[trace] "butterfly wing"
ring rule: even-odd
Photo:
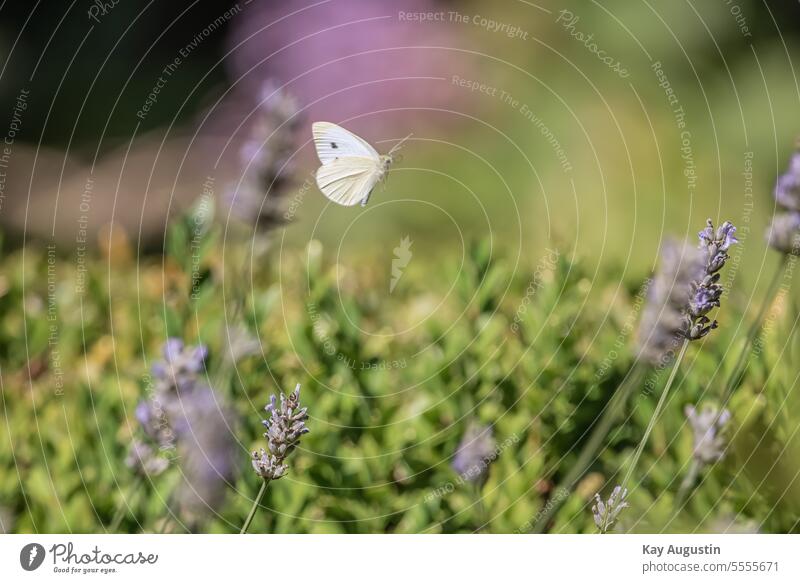
[[[381,177],[382,173],[380,164],[370,158],[351,156],[349,157],[342,157],[323,165],[317,170],[316,179],[318,186],[325,196],[330,200],[344,206],[353,206],[363,200],[372,190]]]
[[[317,122],[312,125],[312,132],[317,153],[321,163],[327,165],[339,158],[348,157],[361,157],[373,160],[377,163],[379,159],[379,154],[373,147],[360,137],[337,125],[327,122]]]

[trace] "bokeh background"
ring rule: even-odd
[[[798,514],[796,425],[792,334],[797,303],[790,292],[776,313],[779,323],[740,389],[736,454],[715,470],[690,507],[673,516],[670,498],[692,452],[682,404],[704,399],[725,376],[779,257],[763,240],[775,206],[772,189],[795,145],[800,88],[796,72],[800,11],[796,3],[737,0],[662,2],[369,0],[107,3],[83,1],[56,7],[9,1],[0,6],[0,135],[5,136],[0,193],[3,259],[0,274],[0,357],[3,417],[0,516],[6,532],[101,532],[125,506],[122,531],[237,531],[259,485],[247,466],[249,449],[260,446],[259,418],[269,395],[303,383],[312,428],[288,477],[272,485],[256,529],[279,532],[523,531],[542,509],[635,355],[628,320],[637,318],[636,292],[658,262],[659,249],[668,236],[693,239],[708,217],[737,224],[740,243],[733,252],[721,329],[690,356],[685,378],[650,451],[651,480],[635,497],[629,530],[795,530]],[[207,379],[229,417],[230,465],[209,461],[196,473],[179,462],[132,502],[125,454],[137,428],[134,410],[146,387],[144,379],[168,337],[210,346]],[[309,126],[320,119],[342,124],[385,151],[407,134],[414,134],[366,209],[334,207],[312,184],[316,163]],[[646,398],[637,404],[550,529],[591,532],[590,498],[619,472],[653,408]],[[455,480],[450,464],[459,439],[474,419],[493,426],[498,443],[513,443],[499,455],[481,495],[457,486],[443,497],[439,488]],[[263,127],[263,109],[277,94],[292,96],[287,123]],[[405,238],[413,244],[400,281],[391,290],[392,265]],[[532,280],[539,283],[520,331],[509,328]],[[232,355],[233,329],[259,348]],[[198,481],[222,487],[225,493],[202,491]],[[619,356],[598,376],[612,349]],[[179,495],[187,486],[201,503]],[[761,468],[765,455],[782,463]]]

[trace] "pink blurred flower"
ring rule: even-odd
[[[284,2],[251,4],[240,18],[235,19],[230,39],[231,56],[228,60],[235,83],[244,84],[246,90],[256,95],[265,78],[276,78],[287,84],[290,90],[309,106],[307,120],[343,122],[352,117],[365,116],[347,125],[355,131],[368,126],[370,136],[384,135],[388,138],[407,133],[422,123],[452,123],[456,118],[444,112],[418,110],[413,108],[458,109],[458,101],[466,95],[464,91],[451,83],[452,75],[469,76],[473,56],[450,48],[458,45],[464,25],[447,22],[447,4],[431,0],[407,0],[401,3],[385,3],[372,0],[333,0],[322,3],[311,0],[288,0]],[[409,21],[405,14],[441,12],[446,20],[421,22]]]

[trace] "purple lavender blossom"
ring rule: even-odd
[[[714,407],[706,407],[701,412],[691,405],[687,405],[684,410],[686,416],[692,429],[694,441],[693,452],[695,459],[704,464],[708,464],[721,460],[724,454],[725,443],[720,433],[732,416],[726,408],[720,414]]]
[[[800,213],[789,211],[775,214],[767,231],[766,237],[769,245],[778,251],[785,254],[800,255]]]
[[[169,405],[169,415],[176,434],[182,479],[177,492],[177,498],[186,520],[197,524],[222,507],[228,489],[234,482],[238,465],[239,449],[234,430],[235,418],[221,396],[205,384],[198,384],[185,394],[179,394]]]
[[[201,380],[209,352],[204,345],[186,346],[182,340],[171,337],[163,347],[163,361],[156,362],[152,369],[155,381],[152,393],[137,405],[135,415],[145,439],[136,439],[132,442],[127,461],[128,465],[137,472],[153,475],[164,471],[170,463],[163,455],[167,450],[173,450],[172,457],[176,454],[181,467],[182,481],[176,496],[186,521],[195,524],[222,505],[228,484],[232,483],[235,477],[237,454],[237,441],[233,432],[234,418],[229,409],[218,394]]]
[[[135,416],[145,436],[162,451],[175,448],[175,437],[171,424],[163,407],[158,397],[154,395],[150,398],[144,399],[140,401],[135,410]],[[171,399],[167,396],[167,400]]]
[[[457,448],[452,464],[453,468],[464,480],[478,484],[487,478],[489,466],[496,456],[496,445],[491,427],[472,423],[468,427]]]
[[[659,267],[648,287],[647,302],[642,313],[642,318],[637,333],[638,355],[654,366],[664,364],[673,358],[675,353],[686,333],[686,309],[690,299],[690,284],[702,276],[704,269],[703,256],[697,248],[668,238],[661,248]]]
[[[284,223],[286,195],[294,170],[293,157],[296,148],[298,132],[302,119],[298,101],[274,80],[268,80],[261,88],[261,99],[255,114],[255,121],[250,130],[250,135],[240,149],[241,178],[230,186],[224,195],[233,215],[241,221],[268,230]]]
[[[730,222],[726,221],[715,233],[711,219],[708,219],[706,227],[698,233],[700,241],[700,248],[705,248],[709,250],[710,255],[716,256],[717,251],[727,251],[730,246],[738,242],[735,236],[736,229]],[[721,265],[714,270],[718,270]]]
[[[720,305],[721,289],[711,289],[700,287],[696,291],[689,304],[689,313],[696,318],[704,315]]]
[[[144,476],[154,477],[164,472],[169,467],[169,461],[165,457],[158,455],[158,451],[153,447],[147,443],[138,439],[134,439],[131,444],[125,463],[135,473]]]
[[[155,380],[153,393],[137,405],[135,415],[145,436],[161,451],[175,448],[175,424],[171,414],[176,402],[180,397],[184,397],[194,390],[205,367],[208,351],[204,345],[187,346],[179,338],[169,338],[162,348],[164,360],[156,362],[151,369]]]
[[[769,245],[778,251],[785,254],[800,255],[800,151],[796,151],[790,159],[787,171],[777,179],[774,192],[776,203],[781,209],[774,215],[770,226],[767,231],[766,236]]]
[[[778,177],[774,191],[775,201],[783,208],[791,211],[800,212],[800,151],[795,151],[790,158],[787,171]]]
[[[275,395],[271,396],[270,403],[264,408],[271,416],[262,422],[267,430],[264,435],[267,439],[267,450],[261,449],[252,453],[252,465],[256,473],[265,480],[275,480],[284,476],[288,471],[286,460],[299,443],[301,437],[310,431],[305,424],[308,418],[307,408],[299,406],[300,384],[296,385],[295,391],[287,396],[281,395],[279,404]]]
[[[175,338],[169,338],[163,348],[164,360],[156,362],[151,369],[156,381],[156,390],[162,392],[172,390],[188,390],[192,388],[205,368],[205,364],[208,354],[208,350],[204,345],[190,346],[185,346],[182,340]]]
[[[690,299],[687,309],[687,317],[685,337],[690,340],[696,340],[704,337],[719,325],[716,320],[711,320],[707,315],[711,310],[720,306],[720,300],[724,290],[719,283],[720,276],[719,272],[729,257],[727,251],[734,244],[738,242],[735,236],[736,229],[731,223],[726,221],[715,231],[712,220],[708,219],[706,228],[699,233],[699,248],[703,253],[705,263],[702,277],[692,282],[690,287],[691,291]]]
[[[629,506],[626,500],[628,492],[627,488],[623,490],[621,486],[617,485],[613,490],[607,501],[603,501],[599,494],[595,494],[595,503],[592,507],[594,521],[600,533],[605,534],[613,527],[623,509]]]

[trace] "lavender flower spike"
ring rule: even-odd
[[[774,196],[777,204],[787,210],[796,212],[800,211],[800,150],[793,153],[789,161],[789,165],[787,171],[778,177],[774,191]]]
[[[180,393],[192,390],[204,369],[206,360],[208,356],[208,350],[204,345],[186,346],[179,338],[169,338],[163,348],[164,360],[156,362],[151,369],[156,381],[156,390],[163,392],[176,391]]]
[[[496,446],[491,427],[486,427],[475,424],[471,424],[467,429],[459,444],[452,463],[453,468],[465,481],[479,483],[486,478],[490,463],[497,457]]]
[[[800,213],[792,211],[774,214],[770,227],[769,227],[766,234],[768,244],[776,250],[785,254],[800,255]]]
[[[297,143],[297,132],[302,124],[301,107],[296,98],[277,82],[271,80],[265,82],[261,90],[260,104],[254,114],[255,120],[251,127],[249,136],[241,147],[240,157],[241,179],[230,185],[225,196],[234,216],[246,224],[256,225],[268,231],[285,223],[288,188],[295,170],[293,159]]]
[[[700,278],[704,271],[704,258],[702,252],[694,246],[667,238],[661,249],[659,267],[648,286],[647,300],[637,334],[637,342],[640,356],[654,366],[666,364],[673,359],[676,351],[685,336],[686,328],[686,307],[690,298],[690,284]]]
[[[271,416],[262,422],[267,430],[264,435],[267,439],[267,450],[254,451],[252,455],[252,464],[256,473],[265,480],[275,480],[284,476],[289,469],[285,462],[288,457],[300,442],[300,438],[309,431],[305,424],[308,418],[307,408],[301,408],[299,400],[300,390],[300,384],[297,384],[295,391],[288,396],[280,395],[280,403],[278,404],[276,396],[272,395],[270,403],[264,408]]]
[[[720,306],[720,300],[724,290],[718,282],[720,277],[719,272],[729,257],[727,252],[730,247],[738,241],[735,237],[736,228],[729,222],[725,222],[715,231],[712,221],[708,219],[706,228],[699,233],[700,244],[699,248],[704,254],[704,268],[700,278],[691,283],[691,295],[687,311],[686,337],[690,340],[696,340],[702,338],[718,326],[716,320],[711,320],[707,315],[711,310]]]
[[[707,407],[700,412],[693,406],[687,405],[684,410],[686,416],[693,431],[694,441],[693,456],[699,463],[708,464],[721,460],[724,454],[725,442],[719,434],[732,416],[726,408],[719,415],[715,408]]]
[[[797,148],[790,159],[788,170],[777,179],[774,192],[776,203],[780,209],[773,217],[772,222],[766,233],[768,244],[778,251],[784,254],[800,255],[800,139]]]
[[[126,465],[137,474],[143,476],[155,476],[160,474],[168,468],[169,462],[166,458],[159,456],[156,450],[150,445],[138,439],[134,439],[132,443],[125,461]]]
[[[621,486],[617,485],[614,489],[606,502],[601,499],[599,494],[595,494],[596,503],[592,506],[592,510],[594,521],[601,534],[607,533],[615,523],[619,515],[624,508],[628,507],[628,504],[625,500],[628,492],[627,488],[623,490]]]

